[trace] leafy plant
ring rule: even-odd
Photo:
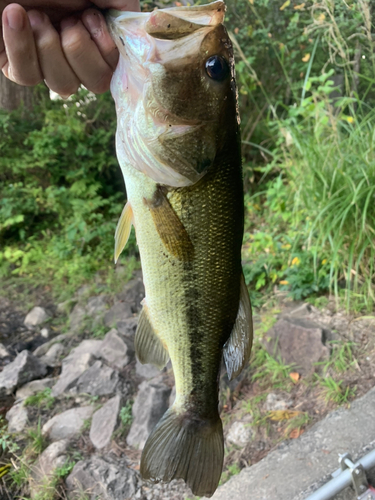
[[[55,400],[51,393],[52,392],[50,388],[47,388],[43,390],[34,395],[32,395],[26,398],[24,404],[26,406],[35,406],[39,409],[43,407],[47,409],[51,409],[53,407]]]
[[[326,401],[332,401],[338,404],[343,404],[348,402],[355,394],[356,389],[348,386],[344,387],[344,383],[342,380],[338,381],[335,380],[330,376],[323,378],[316,375],[318,380],[319,384],[323,389]]]

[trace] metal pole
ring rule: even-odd
[[[331,480],[311,495],[304,500],[329,500],[344,489],[352,484],[351,473],[351,469],[347,469],[342,471],[338,476]],[[375,449],[363,457],[354,464],[355,467],[362,465],[364,469],[368,471],[375,466]]]

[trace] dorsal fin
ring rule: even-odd
[[[251,304],[249,294],[246,285],[244,277],[242,272],[241,278],[240,291],[240,299],[238,312],[235,324],[230,337],[224,346],[223,353],[229,380],[231,380],[238,376],[249,360],[252,346],[253,336],[253,330]]]
[[[131,229],[133,217],[133,213],[129,202],[127,202],[122,212],[116,228],[115,237],[115,241],[114,260],[116,264],[120,255],[125,247],[129,237]]]

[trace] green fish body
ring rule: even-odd
[[[224,448],[222,426],[218,411],[218,379],[223,353],[230,379],[237,376],[249,358],[252,340],[251,308],[241,269],[241,249],[244,216],[239,127],[232,48],[222,22],[225,9],[222,1],[205,6],[166,9],[150,13],[110,13],[109,24],[120,51],[120,63],[111,84],[118,115],[117,150],[126,185],[128,202],[120,219],[116,235],[115,259],[121,253],[133,224],[135,228],[141,259],[146,294],[135,339],[137,356],[142,363],[152,363],[161,369],[171,359],[176,383],[176,400],[148,437],[141,459],[141,476],[154,482],[183,478],[196,495],[211,496],[217,487],[222,469]]]

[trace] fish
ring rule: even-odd
[[[230,380],[237,376],[249,360],[253,338],[251,305],[241,266],[241,250],[244,222],[244,210],[240,139],[240,125],[232,44],[224,26],[225,4],[220,0],[206,5],[160,9],[148,13],[107,11],[107,24],[120,53],[119,62],[110,85],[117,113],[116,150],[126,187],[127,202],[120,217],[115,234],[115,262],[121,253],[134,226],[142,266],[145,294],[135,336],[136,355],[141,363],[151,363],[161,370],[171,360],[176,388],[175,401],[150,433],[141,456],[140,471],[143,478],[155,483],[183,479],[195,495],[211,497],[217,488],[223,467],[224,449],[223,428],[218,409],[219,377],[223,357]]]

